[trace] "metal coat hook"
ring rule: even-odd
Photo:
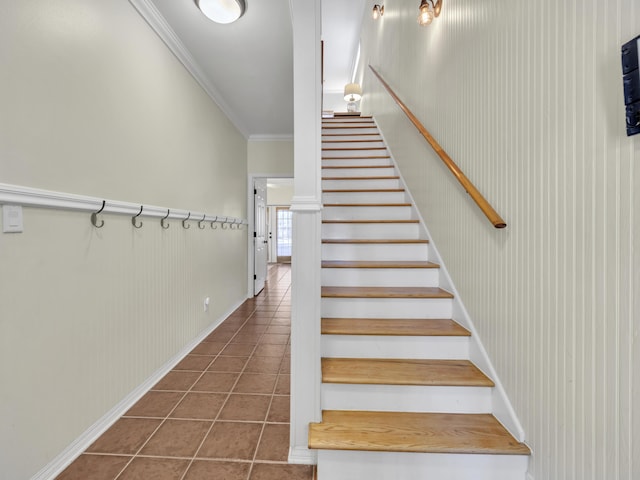
[[[234,229],[238,230],[240,227],[238,219],[234,219],[233,224],[231,226],[232,229]],[[235,224],[235,229],[234,227]]]
[[[205,229],[205,226],[202,225],[203,221],[204,222],[206,215],[207,214],[203,215],[203,216],[202,220],[198,221],[198,228],[201,229]]]
[[[217,215],[213,221],[211,221],[211,228],[213,229],[217,229],[217,225],[215,225],[218,217],[217,218]]]
[[[189,212],[187,217],[182,221],[182,224],[183,228],[187,229],[191,228],[189,227],[191,226],[185,223],[190,219],[190,212]]]
[[[136,215],[131,218],[131,221],[134,228],[138,229],[142,227],[143,226],[143,222],[142,221],[138,224],[136,223],[136,219],[142,214],[143,210],[143,206],[141,204],[140,211]]]
[[[225,217],[225,220],[222,222],[221,227],[223,229],[227,229],[228,217]]]
[[[97,211],[92,213],[91,216],[91,222],[95,228],[102,228],[104,225],[104,219],[103,221],[102,219],[100,224],[97,223],[97,215],[101,213],[104,210],[106,203],[105,199],[104,201],[103,199],[101,208]]]
[[[165,224],[165,222],[168,218],[170,214],[170,209],[167,210],[167,215],[161,219],[160,224],[161,222],[161,227],[164,229],[168,229],[170,226],[170,224]]]

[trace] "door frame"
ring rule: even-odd
[[[247,250],[248,255],[247,260],[247,298],[253,298],[254,283],[253,282],[255,259],[254,252],[253,233],[255,230],[255,218],[253,192],[255,179],[260,178],[294,178],[294,174],[279,174],[257,173],[249,173],[247,177],[247,219],[248,223]],[[267,205],[268,203],[268,195],[267,197]]]

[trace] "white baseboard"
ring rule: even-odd
[[[243,299],[232,307],[215,321],[142,383],[132,391],[70,444],[56,457],[31,478],[31,480],[50,480],[55,478],[97,439],[101,435],[110,427],[128,410],[155,384],[212,332],[234,311],[246,300]]]
[[[317,464],[317,451],[302,447],[290,447],[289,452],[288,458],[288,462],[292,464],[298,464],[313,465]]]

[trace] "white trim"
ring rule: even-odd
[[[113,200],[34,188],[0,183],[0,204],[6,204],[77,211],[92,212],[98,211],[102,206],[102,201],[106,202],[101,214],[137,215],[142,207],[141,217],[148,217],[184,220],[189,216],[189,221],[199,221],[225,223],[235,223],[248,224],[246,219],[209,214],[192,210],[178,209]]]
[[[493,414],[512,435],[520,442],[525,442],[525,433],[512,405],[475,327],[473,322],[449,273],[421,214],[416,206],[415,210],[421,226],[429,240],[430,260],[440,265],[441,285],[454,295],[453,304],[453,319],[460,323],[471,332],[470,359],[475,365],[494,381],[493,400]],[[387,148],[393,164],[411,202],[415,206],[417,205],[408,189],[401,172],[381,129],[374,118],[374,121]]]
[[[297,212],[319,212],[323,209],[323,205],[321,200],[314,196],[295,196],[292,198],[290,210]]]
[[[206,75],[172,28],[155,6],[150,0],[129,0],[130,4],[133,6],[171,51],[208,95],[218,106],[231,122],[241,133],[247,139],[249,135],[248,129],[244,123],[233,111],[228,105],[221,94],[209,80]]]
[[[317,465],[317,451],[306,448],[298,447],[290,447],[289,452],[288,461],[291,464]]]
[[[286,141],[293,142],[293,138],[294,138],[292,134],[273,135],[265,134],[253,134],[249,136],[248,141],[259,141],[268,142],[272,141],[275,142],[282,141]]]
[[[99,419],[77,438],[63,451],[30,479],[33,480],[49,480],[54,478],[58,475],[67,467],[99,437],[111,426],[163,377],[213,331],[246,300],[241,300],[215,321],[162,366]]]

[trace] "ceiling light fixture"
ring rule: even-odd
[[[376,20],[384,15],[384,5],[375,4],[372,11],[372,16],[374,20]]]
[[[418,23],[422,26],[428,25],[433,21],[434,17],[438,17],[440,15],[442,7],[442,0],[421,0],[419,8]]]
[[[228,24],[233,22],[240,18],[246,11],[246,5],[244,0],[195,0],[195,3],[205,16],[216,23]]]

